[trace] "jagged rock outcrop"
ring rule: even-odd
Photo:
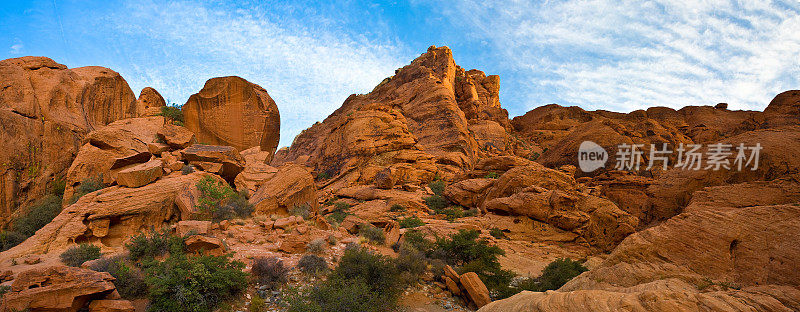
[[[31,202],[45,194],[55,179],[63,178],[87,133],[117,120],[139,116],[136,98],[126,81],[117,73],[107,68],[93,66],[69,69],[65,66],[45,57],[22,57],[0,61],[0,139],[5,145],[0,154],[0,223],[5,223],[14,210]]]
[[[163,107],[167,105],[164,99],[158,91],[151,87],[147,87],[142,89],[139,96],[137,100],[137,108],[140,113],[140,116],[155,116],[160,114],[162,106]]]
[[[280,118],[277,106],[265,89],[240,77],[230,76],[209,79],[205,84],[202,90],[191,96],[182,108],[186,127],[197,135],[198,143],[231,146],[241,151],[256,146],[260,146],[262,150],[274,154],[277,148],[280,136]]]
[[[303,163],[313,168],[316,173],[332,178],[328,185],[340,180],[346,182],[334,184],[334,188],[346,187],[355,184],[371,184],[376,175],[387,167],[400,164],[406,168],[391,169],[389,184],[384,174],[378,175],[382,185],[426,182],[438,174],[446,179],[473,166],[480,155],[511,154],[510,127],[505,110],[501,108],[498,100],[499,80],[498,76],[488,76],[477,70],[465,71],[454,63],[451,50],[446,47],[431,47],[409,65],[397,70],[395,75],[386,79],[367,95],[351,95],[343,105],[321,123],[316,124],[299,135],[288,150],[279,152],[273,165],[289,161]]]

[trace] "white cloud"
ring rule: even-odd
[[[11,45],[9,53],[12,54],[21,54],[24,47],[24,45],[20,43]]]
[[[522,94],[505,94],[506,97],[527,96],[527,107],[531,108],[547,103],[577,104],[586,108],[628,111],[657,105],[677,108],[687,105],[712,105],[718,102],[729,102],[732,109],[763,109],[776,94],[787,89],[800,88],[800,5],[796,2],[751,0],[747,1],[698,1],[692,0],[626,1],[600,0],[548,1],[541,3],[526,1],[511,1],[497,2],[464,0],[457,4],[447,3],[445,11],[456,24],[476,30],[501,53],[509,68],[526,68],[514,79],[527,79],[527,90],[516,90]]]
[[[231,75],[240,76],[265,88],[278,104],[282,119],[281,146],[290,145],[295,135],[315,122],[321,120],[341,105],[348,95],[354,92],[368,92],[383,79],[410,59],[398,44],[390,40],[376,42],[341,31],[334,22],[324,17],[306,16],[316,22],[305,24],[300,21],[281,20],[281,16],[270,16],[270,8],[242,9],[235,10],[190,2],[179,1],[155,4],[147,1],[130,1],[122,12],[105,19],[116,31],[110,32],[119,37],[122,51],[131,67],[120,71],[136,92],[146,86],[153,86],[166,98],[181,104],[192,94],[200,90],[208,78]]]

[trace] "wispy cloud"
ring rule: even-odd
[[[181,104],[193,93],[199,91],[205,81],[212,77],[232,75],[240,76],[264,87],[278,104],[282,119],[281,146],[290,145],[295,135],[315,122],[321,120],[341,105],[345,98],[353,92],[366,92],[409,60],[409,56],[403,55],[403,48],[393,40],[374,41],[337,29],[335,22],[323,16],[313,16],[313,12],[304,12],[304,17],[314,21],[310,24],[270,14],[270,8],[218,8],[211,4],[177,1],[156,4],[148,1],[130,1],[124,11],[104,19],[111,28],[110,33],[119,38],[119,48],[132,68],[121,70],[135,91],[150,85],[161,92],[165,97]]]
[[[516,77],[523,85],[513,90],[516,96],[526,97],[528,108],[551,102],[578,105],[588,108],[628,111],[655,105],[677,107],[688,105],[712,105],[726,100],[735,109],[763,109],[775,94],[783,90],[800,87],[800,4],[792,1],[692,1],[624,1],[602,0],[547,1],[536,3],[528,1],[506,1],[500,2],[463,0],[456,4],[448,3],[443,10],[455,24],[477,31],[474,35],[489,41],[502,56],[507,67],[517,69]]]
[[[11,46],[9,52],[10,54],[14,54],[16,55],[22,53],[22,51],[24,47],[24,45],[20,43],[18,43]]]

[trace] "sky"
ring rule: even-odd
[[[794,1],[743,0],[739,1],[696,0],[639,1],[595,0],[533,1],[483,1],[461,0],[431,1],[233,1],[76,0],[18,1],[3,0],[0,4],[0,59],[30,55],[47,56],[71,68],[91,65],[104,66],[121,73],[136,94],[147,85],[156,88],[168,101],[181,105],[211,77],[237,75],[265,88],[277,104],[282,118],[281,146],[289,146],[296,134],[332,113],[352,93],[368,93],[375,85],[434,45],[451,47],[456,63],[467,69],[475,68],[501,77],[500,101],[513,117],[549,103],[625,112],[656,106],[678,108],[689,105],[711,105],[726,101],[731,109],[763,110],[773,97],[784,90],[800,89],[800,3]]]

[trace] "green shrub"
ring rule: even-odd
[[[32,236],[37,231],[52,221],[61,211],[61,198],[54,195],[48,195],[36,201],[33,206],[27,209],[27,212],[13,222],[12,227],[13,231],[22,235],[26,238]]]
[[[464,213],[464,211],[461,207],[453,206],[454,207],[449,207],[445,209],[440,210],[438,213],[445,215],[445,219],[451,222],[455,221],[457,219],[463,217]]]
[[[403,206],[399,204],[395,204],[391,206],[390,209],[391,212],[405,212],[407,209]]]
[[[396,305],[397,299],[402,291],[402,285],[399,277],[399,273],[392,260],[371,253],[360,248],[347,248],[338,265],[326,280],[312,286],[306,291],[296,292],[288,297],[289,311],[391,311]]]
[[[161,107],[161,112],[159,115],[178,122],[182,125],[184,122],[184,117],[180,106],[168,105],[166,106]]]
[[[342,222],[347,216],[351,214],[349,211],[352,205],[342,202],[338,201],[333,204],[335,209],[326,217],[330,222],[338,224]]]
[[[428,185],[431,190],[435,195],[442,196],[446,185],[444,181],[440,180],[437,179],[429,183]]]
[[[101,255],[100,251],[100,247],[91,244],[83,243],[76,246],[71,247],[65,251],[60,255],[60,260],[65,264],[69,266],[78,267],[85,262],[91,260],[98,259]]]
[[[0,234],[0,252],[5,251],[23,242],[27,237],[17,232],[11,231],[2,231]]]
[[[276,257],[263,257],[254,259],[251,273],[259,284],[267,286],[271,288],[275,288],[288,282],[288,276],[289,268],[287,268],[281,260]]]
[[[496,179],[500,177],[500,175],[496,172],[488,172],[484,177],[484,178],[489,179]]]
[[[66,180],[62,178],[56,178],[51,185],[50,190],[51,193],[59,197],[63,197],[66,187]]]
[[[253,206],[247,200],[244,194],[235,192],[226,182],[207,176],[197,183],[197,187],[200,192],[200,196],[196,207],[198,211],[196,218],[207,220],[211,220],[217,222],[231,219],[237,217],[243,218],[251,215],[253,211]]]
[[[206,256],[188,257],[182,254],[173,254],[162,262],[156,262],[146,268],[146,280],[149,287],[150,311],[185,311],[208,312],[214,311],[221,303],[234,297],[247,287],[247,274],[242,271],[244,264],[238,261],[230,261],[229,255],[219,256]]]
[[[476,208],[474,207],[467,210],[463,211],[463,217],[471,217],[476,216],[479,214],[479,210]]]
[[[302,272],[310,274],[317,274],[328,270],[328,266],[326,261],[323,257],[316,255],[311,254],[307,254],[302,256],[297,265],[298,269]]]
[[[399,248],[398,256],[395,260],[396,266],[400,274],[400,278],[403,284],[412,284],[418,281],[421,274],[423,274],[428,267],[429,261],[423,252],[418,250],[417,249],[406,244],[402,244]]]
[[[448,238],[441,238],[437,239],[432,250],[429,253],[432,258],[440,259],[451,265],[455,265],[460,274],[468,272],[476,272],[489,290],[496,292],[508,287],[509,284],[514,276],[513,272],[501,268],[498,257],[505,254],[503,250],[496,246],[490,246],[488,242],[484,239],[479,239],[479,232],[474,230],[462,230]]]
[[[572,260],[568,258],[563,259],[559,258],[547,265],[544,269],[542,274],[538,279],[539,289],[535,291],[555,290],[559,288],[575,277],[588,270],[581,262]]]
[[[426,238],[424,233],[420,231],[416,230],[408,230],[403,236],[403,242],[409,246],[419,251],[426,253],[430,253],[434,246],[434,242]]]
[[[288,211],[291,215],[303,217],[301,218],[305,219],[309,219],[310,214],[311,212],[311,208],[309,204],[304,203],[302,204],[292,206],[294,207],[289,208],[289,211]]]
[[[328,244],[326,240],[322,238],[318,238],[309,242],[306,247],[306,251],[310,253],[316,254],[320,254],[324,252]]]
[[[331,178],[331,175],[327,172],[321,172],[316,175],[316,178],[318,181],[322,181],[327,180]]]
[[[536,161],[540,156],[540,154],[536,152],[532,152],[528,157],[528,159],[532,161]],[[546,152],[546,149],[545,150]]]
[[[265,300],[258,295],[256,295],[251,299],[248,311],[253,312],[266,312],[267,308]]]
[[[0,298],[1,300],[3,296],[11,290],[11,286],[4,285],[0,285]]]
[[[491,228],[489,234],[493,237],[497,239],[508,239],[504,232],[500,229],[496,227],[492,227],[494,228]]]
[[[425,225],[426,223],[416,216],[411,216],[413,217],[409,217],[401,219],[398,222],[401,228],[414,228]]]
[[[129,262],[123,257],[118,256],[116,257],[106,258],[93,262],[89,269],[100,272],[107,272],[115,278],[114,284],[122,297],[126,299],[132,299],[143,298],[148,294],[148,290],[144,274],[138,266]]]
[[[71,200],[71,204],[77,202],[81,197],[85,195],[105,188],[102,175],[97,175],[99,176],[89,177],[83,180],[74,190],[74,194]]]
[[[423,198],[424,201],[427,206],[431,209],[437,212],[440,211],[448,206],[448,202],[443,196],[437,195],[431,195],[433,196],[428,196]]]
[[[152,230],[148,234],[143,233],[133,236],[125,246],[129,251],[130,258],[135,261],[144,260],[152,260],[156,257],[163,256],[167,254],[182,254],[184,251],[184,243],[183,238],[171,234],[168,229],[159,232]]]
[[[381,244],[385,244],[385,235],[383,230],[376,227],[370,223],[363,223],[359,225],[359,235],[365,238],[374,243]]]

